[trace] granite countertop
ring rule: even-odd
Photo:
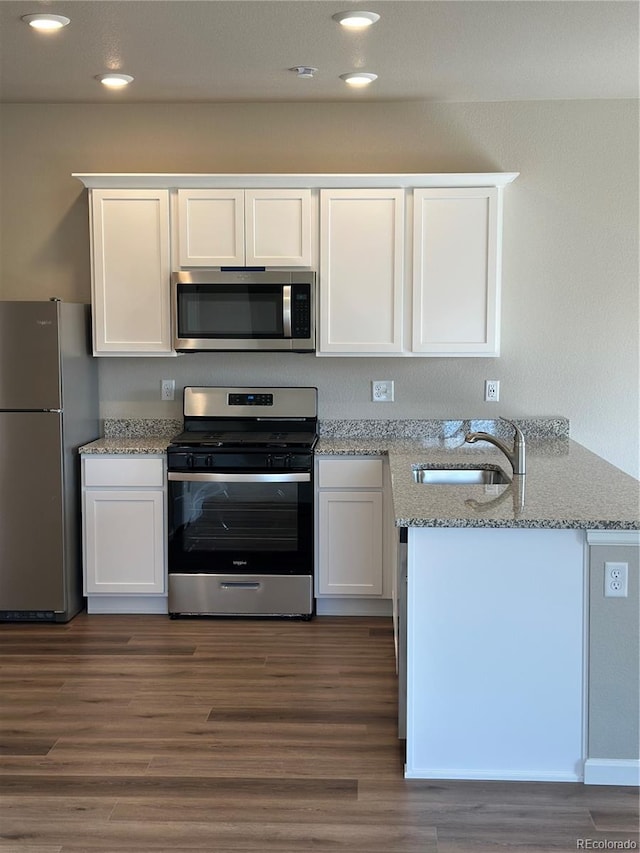
[[[398,527],[486,527],[627,530],[639,530],[640,483],[570,438],[527,441],[527,474],[523,477],[512,477],[511,465],[501,452],[488,443],[454,446],[446,441],[399,439],[369,441],[354,439],[321,439],[315,453],[322,455],[362,455],[385,453],[389,456],[395,522]],[[412,474],[413,468],[420,465],[433,466],[499,467],[512,482],[507,485],[426,485],[415,483]]]
[[[103,437],[80,447],[79,452],[86,455],[107,455],[111,454],[120,455],[153,454],[160,454],[165,453],[171,439],[171,435],[158,436]]]
[[[77,452],[88,455],[97,454],[110,455],[161,454],[165,452],[172,438],[183,430],[183,420],[169,419],[106,419],[104,423],[104,436],[80,447]]]
[[[398,527],[488,527],[623,530],[640,531],[640,482],[569,438],[569,423],[563,418],[517,420],[527,438],[527,472],[525,476],[512,478],[511,466],[505,456],[489,443],[464,444],[464,435],[469,429],[493,432],[509,441],[512,431],[508,425],[487,421],[344,421],[321,422],[316,455],[387,455],[389,459],[395,522]],[[156,454],[164,452],[172,437],[182,430],[181,421],[105,421],[105,436],[80,448],[84,454]],[[422,465],[437,467],[459,466],[500,468],[511,481],[508,485],[421,485],[413,480],[412,469]]]

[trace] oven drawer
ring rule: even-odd
[[[150,487],[163,488],[164,482],[163,460],[158,458],[122,457],[109,457],[84,458],[84,487]]]
[[[318,472],[318,488],[361,488],[378,489],[382,488],[383,479],[382,468],[382,460],[378,458],[362,459],[349,459],[343,457],[339,459],[319,459]]]
[[[194,573],[173,575],[169,573],[168,607],[171,615],[212,615],[309,616],[313,613],[313,575],[262,575],[204,574]]]

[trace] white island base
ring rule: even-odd
[[[406,778],[559,781],[580,781],[583,777],[585,697],[585,543],[583,531],[534,529],[442,528],[408,528],[407,689]]]

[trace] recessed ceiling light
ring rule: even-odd
[[[350,11],[333,14],[332,18],[343,26],[350,29],[357,29],[369,27],[380,19],[380,15],[374,12],[362,11]]]
[[[377,79],[377,74],[369,72],[351,72],[340,75],[340,78],[349,85],[356,88],[368,86],[372,82]]]
[[[131,75],[116,73],[108,73],[106,74],[98,75],[97,78],[102,84],[110,88],[117,89],[125,87],[135,79]]]
[[[32,27],[42,31],[51,31],[60,29],[66,26],[70,23],[70,19],[65,16],[53,14],[29,14],[24,16],[20,19]]]

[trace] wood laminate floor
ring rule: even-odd
[[[404,781],[403,756],[396,734],[396,684],[391,622],[385,619],[318,617],[310,623],[260,620],[172,620],[162,616],[80,616],[66,625],[0,624],[0,673],[2,724],[0,740],[0,853],[188,853],[195,850],[216,853],[485,853],[492,851],[570,851],[584,849],[613,849],[610,842],[630,842],[638,847],[638,789],[539,783]]]

